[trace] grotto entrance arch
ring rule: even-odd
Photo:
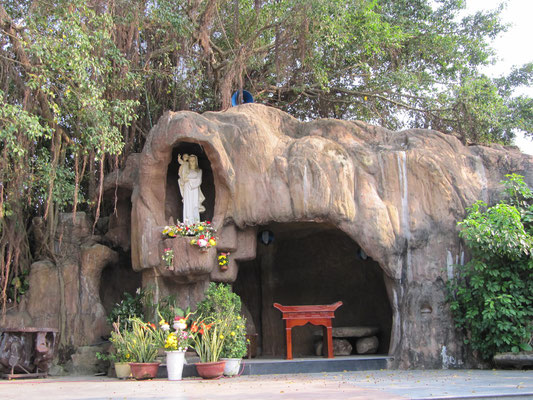
[[[248,310],[256,328],[258,346],[262,355],[267,356],[283,357],[285,353],[284,328],[279,311],[271,306],[275,301],[284,305],[331,304],[339,300],[345,303],[335,313],[334,326],[378,326],[379,354],[388,354],[392,325],[392,312],[385,284],[383,271],[378,263],[363,253],[359,245],[343,232],[332,225],[322,223],[296,222],[270,224],[258,228],[258,237],[265,231],[270,231],[274,240],[267,245],[257,240],[257,257],[253,260],[240,263],[238,276],[233,288],[241,297]],[[321,340],[314,332],[321,332],[322,328],[309,325],[293,329],[293,354],[297,357],[315,355],[314,343]],[[353,347],[352,355],[356,353],[355,340],[349,339]]]

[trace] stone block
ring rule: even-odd
[[[356,346],[357,354],[373,354],[377,352],[379,345],[379,341],[377,337],[375,336],[371,336],[373,337],[367,337],[358,339],[356,343]]]
[[[337,339],[333,338],[333,352],[334,356],[342,356],[351,355],[353,348],[349,341],[345,339]],[[323,355],[323,343],[324,342],[320,341],[315,344],[315,353],[318,357]]]

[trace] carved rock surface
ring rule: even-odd
[[[456,137],[429,130],[414,129],[397,132],[355,121],[321,120],[302,122],[279,110],[258,104],[246,104],[221,112],[208,112],[201,115],[190,112],[167,112],[150,132],[142,153],[136,158],[138,175],[132,185],[131,245],[133,269],[144,272],[144,282],[160,282],[170,288],[169,277],[161,276],[162,228],[169,221],[167,195],[167,176],[174,150],[185,143],[199,145],[209,160],[215,188],[213,223],[218,230],[231,224],[246,233],[249,228],[275,223],[316,222],[328,224],[344,232],[382,269],[392,312],[392,327],[389,353],[395,357],[394,366],[435,368],[442,367],[442,350],[461,362],[465,356],[461,338],[457,337],[445,299],[445,282],[453,273],[453,265],[467,259],[463,245],[458,238],[456,224],[466,215],[466,208],[479,199],[495,203],[501,189],[500,181],[509,173],[523,174],[529,186],[533,186],[533,157],[520,153],[517,149],[498,146],[464,146]],[[237,276],[236,268],[224,274],[203,263],[206,273],[188,278],[197,285],[193,288],[177,282],[175,289],[189,291],[189,298],[201,298],[202,278],[231,282]],[[227,247],[253,258],[256,233],[250,229],[249,240],[234,240],[235,236],[228,237]]]

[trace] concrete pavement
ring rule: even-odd
[[[254,375],[208,381],[197,379],[186,379],[182,381],[172,382],[164,379],[148,381],[124,381],[103,377],[68,377],[27,380],[0,381],[0,400],[22,399],[82,399],[86,400],[101,399],[165,399],[188,400],[218,399],[222,400],[267,399],[378,399],[419,399],[514,399],[533,399],[533,371],[475,370],[414,370],[410,371],[381,370],[375,371],[281,375]]]

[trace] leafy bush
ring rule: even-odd
[[[464,239],[472,254],[472,260],[463,266],[456,266],[456,276],[448,282],[450,307],[457,326],[466,332],[465,342],[485,359],[489,359],[498,352],[530,350],[533,331],[533,203],[533,194],[520,175],[508,175],[504,182],[506,198],[490,208],[484,202],[478,201],[468,211],[467,217],[458,224],[461,229],[459,236]]]
[[[236,293],[232,293],[231,286],[222,283],[218,284],[211,282],[205,294],[205,298],[197,305],[197,314],[205,316],[218,314],[223,315],[237,313],[241,313],[242,303],[240,298]]]
[[[246,327],[246,319],[238,315],[233,315],[227,319],[228,327],[227,337],[225,338],[221,353],[221,358],[243,358],[245,355],[247,350]]]
[[[225,325],[225,337],[222,346],[220,356],[226,358],[241,358],[245,355],[247,347],[246,330],[246,320],[241,314],[242,303],[240,298],[236,293],[232,292],[231,286],[220,283],[218,285],[212,282],[209,286],[204,300],[198,304],[197,314],[203,316],[211,316],[217,321],[221,320]]]
[[[118,303],[116,303],[107,317],[107,321],[111,326],[115,322],[119,322],[121,330],[131,330],[131,325],[130,318],[137,317],[144,320],[143,307],[146,295],[144,290],[138,289],[135,295],[125,292],[123,293],[124,298]]]

